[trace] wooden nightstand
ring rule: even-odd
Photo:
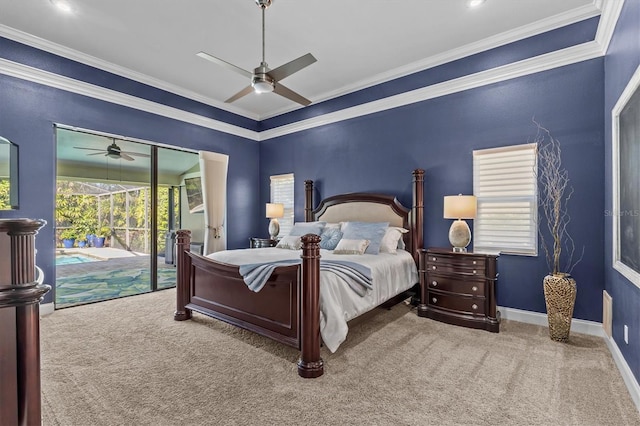
[[[497,255],[491,255],[472,253],[455,253],[448,249],[429,248],[420,250],[420,268],[421,302],[418,308],[418,315],[451,324],[473,328],[483,329],[493,332],[499,332],[499,313],[496,309],[495,288],[497,277]]]
[[[256,248],[275,247],[279,241],[275,240],[266,238],[250,238],[250,248]]]

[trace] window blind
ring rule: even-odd
[[[294,219],[294,173],[289,174],[275,175],[270,177],[270,203],[282,203],[284,206],[284,216],[278,220],[280,227],[280,231],[279,236],[287,236],[293,227]]]
[[[477,216],[474,222],[474,251],[492,253],[500,252],[512,254],[537,255],[537,213],[536,144],[525,144],[506,147],[473,151],[473,170],[474,194],[477,198]]]

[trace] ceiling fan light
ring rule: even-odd
[[[258,80],[260,81],[255,81],[251,84],[255,92],[256,93],[260,94],[261,93],[268,93],[273,91],[274,89],[274,84],[268,81],[264,81]]]

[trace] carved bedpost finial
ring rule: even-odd
[[[304,206],[305,220],[306,222],[313,221],[312,212],[314,207],[313,204],[313,200],[314,180],[305,180],[305,202]]]
[[[320,314],[319,306],[320,270],[320,237],[313,234],[308,234],[301,237],[302,243],[302,287],[301,291],[302,305],[302,329],[301,354],[298,363],[298,375],[304,378],[315,378],[323,375],[323,361],[320,356],[320,324],[319,320]]]

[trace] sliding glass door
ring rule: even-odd
[[[185,200],[184,176],[198,174],[198,154],[86,132],[57,128],[58,155],[57,170],[56,234],[58,245],[56,252],[56,283],[55,296],[56,308],[66,307],[148,292],[175,286],[176,281],[175,258],[175,231],[184,219],[192,226],[198,226],[198,222],[185,217],[181,202]]]

